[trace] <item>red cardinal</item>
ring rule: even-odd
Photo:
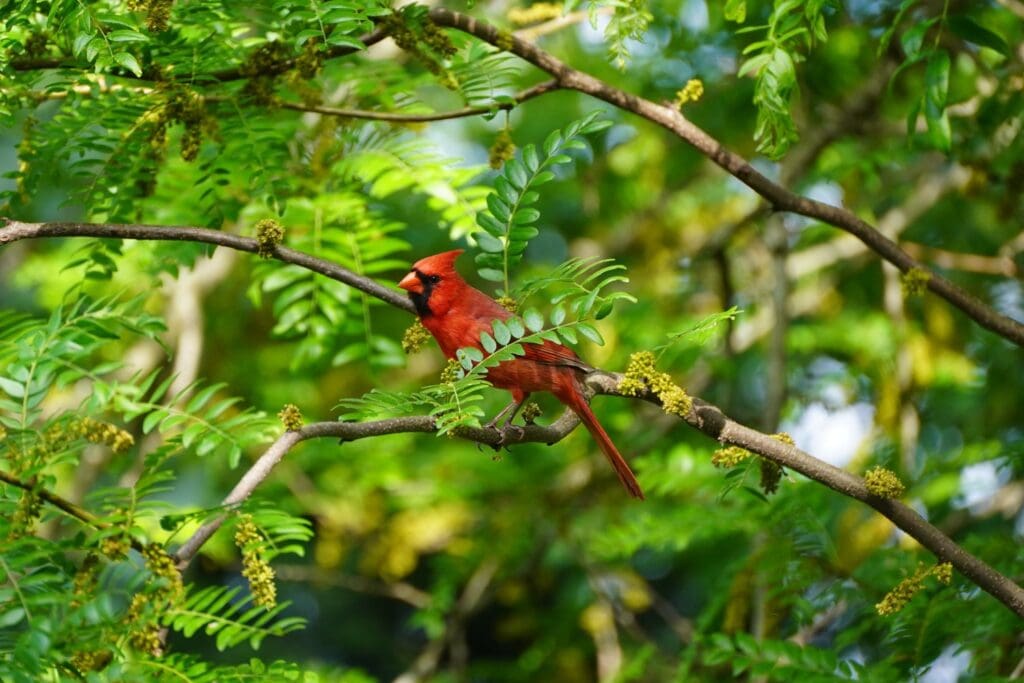
[[[423,325],[430,331],[447,357],[453,359],[458,349],[468,347],[481,349],[480,338],[483,331],[492,332],[491,323],[496,319],[507,320],[512,314],[484,293],[469,285],[455,270],[454,263],[463,250],[453,250],[425,258],[414,264],[411,271],[399,283],[400,288],[407,290]],[[639,499],[645,498],[635,476],[591,410],[583,395],[583,377],[594,368],[587,365],[570,348],[548,341],[538,344],[525,344],[525,355],[488,369],[487,380],[493,385],[512,393],[513,402],[499,413],[490,424],[495,425],[502,416],[511,411],[510,422],[532,391],[548,391],[574,411],[593,436],[630,494]]]

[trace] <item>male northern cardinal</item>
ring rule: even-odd
[[[424,258],[414,264],[411,271],[398,283],[400,288],[407,290],[423,325],[429,330],[447,357],[453,359],[458,349],[468,347],[482,349],[480,339],[482,332],[492,333],[492,322],[496,319],[507,320],[512,314],[484,293],[469,285],[456,271],[454,263],[463,250],[453,250]],[[491,426],[511,410],[510,422],[531,392],[548,391],[574,411],[593,436],[630,494],[639,499],[645,498],[635,476],[591,410],[583,395],[583,376],[594,369],[585,363],[568,347],[549,341],[524,345],[525,354],[488,369],[486,378],[490,383],[511,393],[514,400],[492,420]]]

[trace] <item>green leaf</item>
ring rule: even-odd
[[[504,275],[502,271],[490,268],[482,268],[478,269],[478,273],[482,279],[494,282],[504,282]]]
[[[535,309],[527,309],[524,314],[523,318],[525,325],[530,331],[535,333],[540,331],[544,326],[544,317]]]
[[[520,318],[515,316],[505,321],[505,323],[513,338],[517,339],[523,336],[525,332],[524,324]]]
[[[0,376],[0,388],[11,397],[17,399],[23,398],[25,395],[25,385]]]
[[[536,148],[532,143],[523,149],[523,162],[530,173],[536,173],[540,165]]]
[[[948,17],[947,24],[953,32],[965,40],[974,44],[991,49],[1005,56],[1010,56],[1010,49],[1006,42],[1000,35],[976,22],[973,18],[963,14],[958,14]]]
[[[581,334],[589,340],[598,345],[603,345],[604,341],[603,338],[595,327],[587,323],[582,322],[577,324],[576,328],[579,332]]]
[[[562,133],[558,130],[553,130],[547,137],[544,142],[543,149],[545,156],[550,157],[555,153],[562,143]]]
[[[136,59],[132,54],[125,52],[121,52],[114,55],[114,61],[119,65],[129,70],[136,76],[141,76],[142,72],[141,67]]]
[[[479,231],[473,235],[481,249],[487,252],[496,253],[501,253],[504,249],[504,244],[502,240],[496,238],[484,231]]]
[[[950,64],[950,58],[948,52],[940,50],[933,53],[927,62],[925,82],[925,95],[928,102],[939,109],[945,108],[947,102]]]
[[[562,305],[556,306],[552,313],[551,320],[553,325],[557,326],[562,324],[566,317],[566,309]]]
[[[513,158],[508,161],[505,166],[505,175],[509,180],[517,189],[521,190],[525,189],[529,180],[529,176],[525,167],[519,160]]]
[[[502,320],[495,320],[492,325],[495,340],[501,345],[506,345],[511,340],[512,335],[510,330]]]
[[[921,50],[927,31],[938,21],[937,17],[917,23],[901,36],[901,47],[909,59],[917,57]]]
[[[493,193],[488,195],[487,194],[486,202],[489,209],[496,219],[502,222],[506,222],[509,219],[510,211],[509,207],[497,194]]]

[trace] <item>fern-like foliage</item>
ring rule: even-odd
[[[709,638],[703,657],[704,665],[713,666],[728,664],[733,677],[747,672],[771,681],[829,681],[860,680],[865,669],[852,660],[839,660],[830,650],[809,646],[802,647],[791,642],[767,639],[759,640],[746,633],[739,633],[733,638],[717,632]]]
[[[597,25],[597,11],[603,7],[612,7],[612,15],[604,30],[605,37],[608,42],[608,51],[610,59],[620,69],[624,69],[630,58],[628,41],[641,41],[654,17],[649,9],[647,0],[592,0],[589,4],[592,24]]]
[[[758,111],[754,138],[758,143],[757,150],[774,159],[780,158],[799,137],[790,110],[790,103],[798,91],[796,66],[816,44],[827,41],[826,15],[839,7],[835,0],[777,0],[766,24],[746,27],[739,32],[765,32],[765,37],[748,45],[742,53],[748,57],[739,70],[739,75],[752,74],[756,77],[754,103]],[[730,19],[743,22],[746,16],[745,3],[730,2],[726,13]]]
[[[239,397],[219,397],[226,385],[222,383],[205,385],[200,379],[169,396],[168,392],[175,377],[169,377],[158,383],[159,371],[153,371],[146,376],[120,386],[113,405],[128,421],[142,417],[142,431],[145,435],[157,430],[167,438],[175,438],[183,448],[201,456],[224,457],[234,468],[238,463],[244,450],[250,446],[265,441],[278,423],[264,413],[248,408],[238,410]]]
[[[257,266],[250,296],[259,304],[263,293],[274,296],[273,310],[277,321],[273,331],[280,338],[297,340],[298,346],[293,358],[293,368],[329,364],[338,365],[364,359],[376,366],[393,366],[402,363],[401,351],[396,342],[374,331],[370,311],[382,303],[338,281],[327,279],[302,267],[266,261]],[[313,200],[297,200],[290,203],[282,219],[288,227],[287,244],[341,265],[357,273],[370,276],[405,266],[395,255],[407,248],[407,242],[393,235],[403,226],[382,219],[370,211],[365,197],[349,192],[323,194]]]
[[[521,69],[518,62],[510,54],[478,41],[472,41],[459,37],[454,41],[457,45],[461,39],[465,44],[452,61],[451,70],[458,83],[460,92],[467,106],[494,106],[513,103],[511,88],[514,79]]]
[[[345,154],[332,169],[341,180],[365,187],[372,197],[383,199],[401,192],[412,192],[425,198],[429,208],[438,213],[445,228],[454,240],[474,230],[475,217],[483,207],[487,189],[472,182],[483,170],[484,166],[460,166],[456,160],[440,153],[429,141],[397,131],[381,130],[367,126],[351,137]]]
[[[511,292],[510,271],[520,262],[528,242],[539,233],[533,225],[540,217],[539,211],[532,206],[540,198],[536,188],[555,179],[551,168],[572,161],[565,151],[585,147],[585,143],[580,139],[583,135],[600,131],[610,126],[612,122],[599,120],[601,112],[596,111],[560,130],[551,131],[539,152],[535,145],[527,145],[518,158],[510,159],[494,183],[495,192],[487,196],[487,210],[477,214],[476,221],[480,228],[474,235],[482,251],[476,258],[481,278],[503,284],[502,294]]]
[[[268,636],[280,636],[304,627],[305,620],[299,617],[286,617],[278,618],[290,603],[282,602],[270,609],[252,605],[252,595],[242,595],[242,589],[238,587],[210,586],[189,592],[182,604],[169,611],[164,621],[165,625],[189,637],[200,631],[213,636],[218,650],[224,650],[246,642],[254,649],[258,649],[262,641]]]
[[[129,681],[142,681],[171,679],[185,683],[257,683],[261,681],[302,681],[303,671],[298,665],[280,660],[268,663],[254,657],[244,664],[217,666],[191,655],[172,653],[161,657],[140,657],[131,661],[115,663],[103,671],[108,680]]]
[[[353,2],[349,0],[331,0],[321,3],[302,0],[275,0],[273,6],[276,16],[281,18],[280,25],[286,35],[294,36],[295,45],[299,47],[312,40],[322,45],[361,49],[365,47],[358,37],[373,30],[372,18],[386,15],[391,12],[383,2]]]
[[[51,390],[65,387],[83,378],[99,378],[120,367],[120,363],[107,363],[91,366],[88,362],[102,346],[126,333],[133,333],[151,338],[164,329],[162,321],[141,311],[141,298],[123,302],[114,297],[94,298],[75,291],[45,321],[12,314],[0,335],[0,424],[12,429],[27,430],[42,417],[42,401]]]

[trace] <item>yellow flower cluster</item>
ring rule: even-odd
[[[287,431],[297,431],[301,429],[303,425],[303,419],[299,408],[295,405],[290,403],[285,405],[277,415]]]
[[[716,450],[711,457],[711,463],[718,468],[729,468],[734,467],[751,456],[750,452],[737,446],[728,446]]]
[[[163,581],[161,588],[157,590],[158,597],[170,604],[177,602],[184,594],[184,588],[182,576],[173,559],[167,552],[164,547],[158,544],[152,543],[145,546],[143,550],[143,555],[146,561],[146,566],[155,577]]]
[[[95,552],[89,552],[85,557],[81,565],[73,578],[73,586],[71,606],[79,606],[88,600],[97,585],[98,580],[99,558]]]
[[[448,359],[445,367],[440,376],[440,382],[443,384],[454,384],[459,378],[462,368],[459,362],[455,359]]]
[[[563,12],[563,5],[550,2],[538,2],[526,7],[514,7],[508,11],[507,18],[510,23],[520,26],[530,25],[557,18],[562,16]]]
[[[129,540],[123,535],[111,536],[103,538],[100,542],[100,550],[102,554],[111,559],[118,560],[126,557],[131,546]]]
[[[489,150],[489,164],[491,168],[497,170],[501,168],[505,162],[513,158],[516,147],[507,128],[501,130]]]
[[[146,12],[146,16],[147,28],[152,32],[163,32],[168,28],[170,15],[172,10],[173,0],[129,0],[127,4],[129,10]]]
[[[952,580],[952,576],[953,568],[951,563],[945,562],[946,563],[941,563],[935,566],[932,573],[939,582],[945,585],[949,585]]]
[[[676,93],[674,104],[676,107],[681,109],[685,104],[699,100],[702,96],[704,92],[704,87],[701,79],[690,79],[684,87]]]
[[[519,308],[518,302],[512,297],[505,295],[496,298],[497,303],[507,310],[512,313],[517,313]]]
[[[274,219],[264,219],[257,222],[255,225],[257,245],[257,253],[261,258],[268,259],[272,257],[275,249],[283,240],[285,233],[283,226]]]
[[[181,139],[180,157],[186,161],[193,161],[198,155],[204,132],[213,133],[216,129],[216,120],[207,114],[204,98],[198,92],[182,87],[165,88],[166,95],[163,109],[159,112],[157,124],[160,136],[165,135],[163,130],[169,122],[180,122],[185,129]]]
[[[905,486],[894,472],[886,468],[880,466],[876,466],[865,473],[864,478],[865,484],[870,493],[881,498],[899,498],[905,493]]]
[[[159,633],[159,627],[151,613],[152,597],[146,593],[141,592],[134,595],[125,616],[125,620],[131,629],[129,640],[131,646],[137,650],[159,657],[162,651]]]
[[[15,511],[11,517],[8,535],[8,540],[15,540],[31,533],[41,509],[41,502],[36,492],[27,490],[22,492]]]
[[[404,332],[401,344],[403,351],[407,354],[411,354],[417,352],[430,338],[430,333],[422,324],[418,318]]]
[[[276,605],[276,593],[275,574],[273,569],[260,553],[260,546],[265,538],[256,526],[251,515],[242,514],[236,528],[234,540],[236,545],[242,553],[243,570],[242,574],[249,582],[254,604],[270,609]]]
[[[282,64],[291,58],[291,49],[283,42],[274,40],[265,43],[249,54],[241,69],[243,75],[252,78],[260,77],[277,71]]]
[[[422,35],[418,36],[404,21],[400,15],[394,13],[385,17],[379,24],[402,50],[408,53],[418,61],[431,73],[435,75],[442,86],[452,90],[457,90],[459,85],[454,75],[447,69],[431,54],[420,47],[420,40],[434,52],[446,58],[454,55],[457,50],[446,33],[433,22],[427,21],[422,26]]]
[[[913,296],[919,296],[924,293],[931,278],[931,273],[919,267],[913,267],[901,275],[901,284],[904,296],[908,297]]]
[[[761,457],[760,468],[760,485],[765,494],[770,495],[777,491],[783,472],[782,468],[774,462]]]
[[[638,396],[647,388],[660,399],[665,412],[685,418],[692,409],[692,400],[683,389],[674,383],[668,374],[655,370],[655,355],[649,351],[641,351],[631,355],[625,374],[617,387],[621,394],[629,396]]]
[[[315,78],[322,68],[324,59],[324,52],[320,49],[321,45],[320,41],[316,39],[310,39],[303,44],[301,52],[296,59],[296,68],[301,77],[308,80]]]
[[[71,425],[70,429],[77,437],[84,438],[92,443],[108,445],[115,454],[124,452],[134,444],[134,438],[132,434],[112,424],[86,417]]]
[[[933,575],[941,584],[948,585],[952,580],[952,565],[948,563],[941,563],[930,567],[920,564],[914,574],[904,579],[885,596],[881,602],[877,603],[875,607],[878,614],[882,616],[888,616],[901,610],[923,587],[925,578]]]
[[[526,424],[533,424],[537,417],[538,417],[543,413],[541,408],[536,402],[528,402],[524,407],[521,414],[523,419]]]
[[[791,446],[795,445],[795,441],[790,434],[783,432],[778,432],[780,433],[773,434],[772,438],[777,439],[776,440]]]
[[[112,659],[112,653],[108,650],[86,651],[74,653],[70,661],[71,666],[81,674],[85,674],[92,671],[99,671],[105,668],[109,664]]]

